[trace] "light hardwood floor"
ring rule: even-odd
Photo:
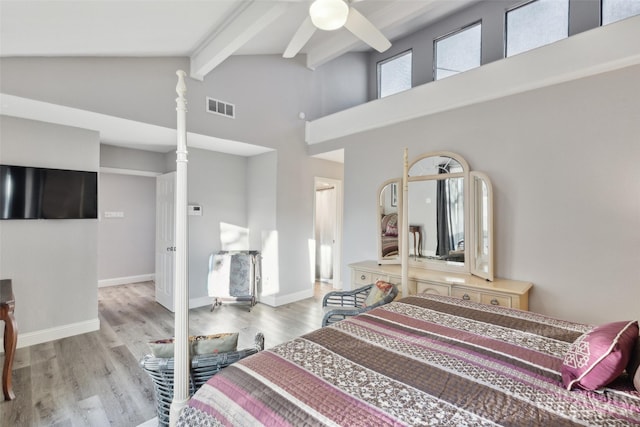
[[[139,365],[139,361],[148,351],[147,341],[173,336],[173,314],[155,302],[153,281],[135,284],[100,288],[98,292],[100,327],[99,331],[62,339],[17,350],[13,373],[13,387],[17,398],[11,402],[0,401],[0,426],[136,426],[156,416],[152,383]],[[194,335],[236,331],[240,332],[238,348],[251,347],[256,331],[262,331],[265,336],[265,347],[268,348],[318,328],[322,318],[321,297],[330,288],[316,284],[315,297],[275,308],[258,303],[249,313],[246,305],[223,305],[211,313],[208,306],[190,310],[190,333]]]

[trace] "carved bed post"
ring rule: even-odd
[[[409,251],[408,237],[409,233],[408,214],[408,148],[404,148],[403,162],[402,195],[402,217],[400,238],[401,252],[401,278],[402,296],[404,297],[408,296],[408,267]]]
[[[190,362],[188,348],[188,246],[187,201],[187,154],[186,131],[186,94],[185,71],[177,70],[178,82],[176,90],[178,95],[176,99],[177,121],[176,193],[175,214],[175,230],[176,244],[174,294],[175,321],[174,374],[174,394],[170,409],[170,425],[175,426],[181,411],[186,405],[189,398],[189,366]]]

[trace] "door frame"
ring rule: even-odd
[[[313,235],[315,240],[316,214],[316,190],[319,186],[319,183],[328,183],[334,186],[336,202],[335,205],[336,209],[335,216],[335,241],[333,255],[333,288],[338,289],[343,289],[342,270],[342,251],[343,229],[343,181],[331,178],[316,176],[314,177],[313,198]],[[315,255],[312,267],[315,272]]]

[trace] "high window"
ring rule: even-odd
[[[506,53],[507,57],[558,41],[568,36],[569,12],[569,0],[535,0],[506,12]]]
[[[441,37],[434,41],[434,81],[469,70],[480,66],[481,60],[481,23],[478,22],[455,32]]]
[[[640,0],[602,0],[601,4],[602,6],[602,25],[605,25],[614,22],[636,15],[640,15]]]
[[[412,51],[410,50],[380,62],[377,64],[378,86],[378,98],[382,98],[412,88]]]

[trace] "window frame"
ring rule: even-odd
[[[505,9],[505,11],[503,15],[504,19],[503,48],[503,58],[508,58],[507,54],[508,36],[508,14],[513,11],[520,8],[525,7],[530,4],[531,4],[536,2],[540,0],[526,0],[521,3],[512,6]],[[567,36],[564,38],[569,38],[571,35],[570,31],[571,15],[571,6],[572,0],[567,0],[567,24],[566,22]],[[524,51],[518,53],[524,53],[531,50],[536,49],[534,48]],[[541,45],[541,47],[546,45]],[[514,54],[513,56],[518,54]]]
[[[611,21],[605,24],[604,21],[604,4],[606,0],[601,0],[599,1],[600,15],[600,19],[599,24],[601,27],[604,26],[609,25],[634,16],[639,16],[637,15],[632,15],[613,21]]]
[[[479,66],[483,66],[482,59],[483,48],[482,41],[482,19],[478,20],[466,25],[451,31],[443,35],[437,37],[433,39],[433,51],[432,82],[439,81],[436,79],[437,71],[437,43],[443,40],[460,33],[471,28],[475,26],[480,25],[480,62]]]
[[[407,90],[413,88],[413,69],[414,63],[413,52],[413,48],[409,48],[392,56],[376,62],[377,93],[377,99],[382,99],[381,94],[382,75],[381,70],[381,66],[387,63],[409,54],[411,55],[411,86]],[[390,94],[389,96],[394,94]]]

